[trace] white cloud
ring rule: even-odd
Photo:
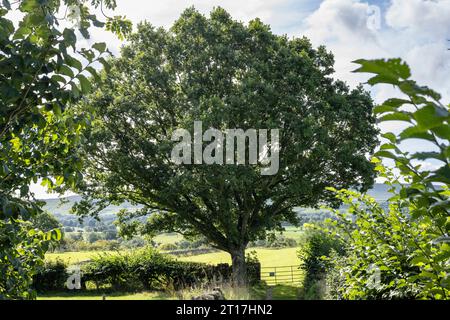
[[[312,39],[314,44],[324,44],[335,53],[336,63],[336,76],[354,85],[368,77],[349,73],[356,67],[350,61],[360,58],[379,58],[400,57],[407,61],[412,70],[413,78],[421,84],[427,85],[442,93],[446,101],[450,101],[450,52],[446,49],[450,42],[446,42],[450,35],[450,0],[438,0],[434,1],[420,0],[391,0],[386,9],[381,15],[383,27],[379,30],[368,28],[367,24],[369,4],[365,1],[353,0],[324,0],[319,8],[308,17],[305,26],[298,31],[299,34],[304,33]],[[374,90],[374,96],[377,102],[393,94],[392,90],[388,85]]]
[[[368,79],[366,75],[357,74],[351,73],[357,66],[351,62],[362,57],[367,59],[383,57],[388,54],[381,46],[379,40],[380,31],[375,30],[369,27],[368,23],[370,8],[369,3],[351,0],[326,0],[321,3],[320,7],[307,18],[305,24],[298,29],[296,36],[305,35],[310,38],[315,46],[323,44],[333,52],[336,61],[335,68],[337,78],[347,81],[350,85],[354,86]]]
[[[60,195],[56,193],[49,193],[47,192],[47,188],[45,188],[40,184],[42,181],[40,178],[37,183],[33,183],[30,185],[30,189],[36,199],[49,199],[72,196],[76,194],[74,193],[69,191],[62,195]]]
[[[428,0],[392,0],[391,5],[386,13],[386,24],[394,29],[412,33],[417,35],[410,41],[423,40],[428,40],[432,39],[437,40],[447,37],[449,35],[450,25],[448,17],[450,16],[450,0],[438,0],[434,1]]]
[[[348,40],[348,35],[352,35],[353,40],[366,42],[375,41],[373,31],[368,28],[367,21],[367,13],[369,8],[369,4],[350,0],[327,0],[322,2],[318,10],[312,13],[307,19],[307,33],[317,41],[323,43],[329,42],[333,43],[344,42]]]
[[[442,94],[444,103],[450,103],[450,53],[447,49],[450,45],[450,18],[450,0],[431,1],[423,0],[391,0],[381,13],[381,29],[375,29],[368,27],[367,23],[370,13],[368,1],[354,0],[324,0],[318,9],[309,15],[304,24],[298,28],[296,35],[306,34],[312,41],[314,45],[324,44],[333,52],[336,61],[335,65],[336,77],[346,81],[353,86],[368,79],[369,75],[351,73],[357,66],[350,62],[360,58],[368,59],[379,58],[401,57],[411,66],[412,78],[420,84],[429,86]],[[389,85],[379,85],[370,89],[375,102],[380,103],[389,98],[403,96],[400,92]],[[408,140],[401,144],[401,150],[412,152],[427,151],[435,149],[431,144],[418,140]],[[406,126],[401,122],[387,122],[380,125],[380,131],[400,133]],[[438,164],[428,161],[423,163],[425,169],[436,169]]]

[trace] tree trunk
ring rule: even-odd
[[[245,247],[241,248],[240,248],[233,250],[230,252],[232,260],[232,267],[233,285],[237,287],[243,287],[247,286],[248,281],[247,280],[247,268],[245,260]]]

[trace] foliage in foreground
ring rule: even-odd
[[[307,300],[324,298],[326,294],[326,276],[331,267],[330,262],[323,257],[328,257],[335,253],[342,255],[344,254],[344,246],[339,239],[337,239],[318,227],[313,225],[305,225],[306,228],[304,241],[298,253],[301,262],[300,267],[304,272],[304,276],[302,292],[302,298]]]
[[[44,255],[51,244],[60,239],[60,234],[58,229],[45,232],[35,229],[31,223],[23,220],[15,220],[13,223],[0,219],[0,300],[13,298],[18,299],[28,299],[35,298],[35,293],[31,286],[32,282],[32,276],[37,268],[42,267]]]
[[[377,74],[369,80],[369,84],[385,83],[395,85],[403,94],[403,98],[389,99],[375,109],[380,121],[400,121],[406,123],[408,127],[399,134],[389,133],[383,135],[388,142],[383,144],[373,160],[377,170],[391,188],[392,196],[385,208],[371,198],[348,190],[337,191],[337,197],[350,206],[347,214],[336,212],[338,219],[331,222],[335,232],[347,246],[347,255],[343,257],[334,256],[335,270],[332,274],[332,296],[347,299],[390,299],[395,298],[450,299],[450,212],[450,168],[449,164],[450,154],[450,119],[449,108],[441,103],[439,94],[410,80],[410,71],[408,66],[397,59],[392,60],[356,61],[362,65],[358,72],[368,72]],[[433,147],[433,151],[410,153],[401,151],[400,143],[408,139],[416,139]],[[439,166],[437,170],[422,168],[419,160],[431,160]],[[386,169],[377,157],[390,159],[395,165],[395,169]]]
[[[26,221],[39,214],[42,203],[35,201],[29,188],[31,184],[40,181],[48,190],[61,192],[77,184],[82,178],[80,171],[82,159],[76,154],[83,137],[82,130],[90,123],[85,115],[73,115],[70,106],[91,89],[89,76],[99,77],[91,64],[106,62],[103,58],[107,55],[106,44],[96,43],[90,48],[78,48],[75,31],[79,31],[84,38],[89,38],[88,30],[91,26],[98,27],[105,25],[90,13],[86,1],[61,0],[21,0],[15,1],[3,0],[0,4],[0,193],[0,299],[26,299],[34,296],[29,286],[36,267],[41,264],[50,239],[59,240],[60,233],[53,230],[45,233],[32,229]],[[130,30],[130,24],[118,16],[107,20],[106,27],[121,36]],[[115,6],[115,0],[95,0],[90,3],[96,8],[102,5],[112,10]],[[65,17],[59,18],[59,9],[67,8]],[[69,27],[62,27],[61,20]],[[17,21],[10,20],[12,15]]]

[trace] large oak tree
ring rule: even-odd
[[[369,95],[361,88],[350,90],[345,83],[332,79],[334,57],[322,47],[314,49],[306,38],[290,38],[273,34],[268,26],[256,18],[247,25],[233,20],[222,8],[214,9],[208,18],[191,7],[183,13],[170,30],[157,29],[143,22],[123,50],[120,57],[110,61],[112,67],[86,105],[96,110],[96,118],[86,150],[87,166],[83,193],[96,201],[79,203],[78,209],[97,210],[111,202],[130,201],[144,206],[140,211],[121,213],[122,232],[151,234],[157,231],[174,231],[189,236],[203,235],[214,247],[231,253],[235,281],[241,285],[246,281],[245,250],[249,241],[266,236],[268,232],[281,229],[283,221],[294,223],[298,220],[293,208],[301,206],[315,207],[323,203],[336,205],[334,197],[325,187],[345,188],[352,187],[366,189],[373,184],[373,167],[366,159],[376,145],[375,119],[372,115],[373,104]],[[280,129],[280,169],[276,175],[262,177],[259,165],[177,165],[169,159],[174,144],[171,140],[172,133],[180,127],[192,131],[194,121],[203,121],[203,128]]]

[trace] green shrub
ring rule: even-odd
[[[297,242],[295,239],[289,238],[283,236],[279,236],[273,241],[268,243],[268,247],[277,248],[297,247]]]
[[[159,246],[159,248],[160,250],[167,251],[177,250],[178,248],[179,247],[175,244],[171,243],[164,243]]]
[[[305,272],[303,287],[305,299],[319,299],[324,297],[326,293],[326,275],[332,266],[328,259],[333,253],[344,254],[343,244],[337,238],[318,228],[309,228],[309,225],[305,225],[306,229],[304,242],[301,247],[298,253],[301,263],[300,268]]]
[[[279,248],[296,247],[298,244],[296,240],[292,238],[285,237],[285,236],[280,235],[272,239],[262,239],[254,241],[249,244],[249,247],[260,247],[275,248]]]
[[[424,297],[423,286],[445,285],[445,282],[433,284],[433,281],[424,282],[420,279],[427,260],[414,258],[419,246],[425,251],[427,246],[431,246],[432,238],[428,235],[426,226],[411,219],[409,207],[410,203],[403,201],[390,201],[388,208],[384,208],[372,198],[352,191],[341,190],[336,193],[350,208],[348,213],[335,212],[339,219],[330,222],[337,235],[345,241],[347,250],[346,257],[333,257],[334,268],[338,270],[341,278],[340,280],[337,273],[332,275],[341,285],[332,290],[333,294],[332,298],[357,299],[414,299]],[[440,260],[439,252],[433,250],[427,259],[435,260],[436,267],[441,263],[445,269],[445,261]],[[430,277],[435,278],[433,274],[429,273]],[[436,288],[436,293],[442,290]]]
[[[66,270],[67,265],[61,260],[57,260],[55,261],[46,261],[43,266],[38,269],[36,274],[33,277],[33,288],[38,291],[42,292],[43,291],[61,290],[65,288],[65,284],[69,276]]]
[[[341,284],[335,291],[337,296],[346,299],[403,299],[407,298],[424,299],[450,299],[450,190],[450,114],[449,106],[441,102],[441,96],[429,88],[421,86],[411,79],[410,67],[399,59],[388,60],[359,60],[355,62],[361,65],[357,71],[370,73],[374,76],[367,82],[372,85],[380,83],[393,85],[402,92],[402,99],[394,98],[389,99],[374,109],[380,122],[391,121],[401,121],[406,127],[398,134],[390,132],[382,135],[386,139],[372,160],[380,177],[384,178],[392,195],[385,206],[378,204],[373,198],[346,190],[335,191],[338,198],[345,202],[349,208],[347,213],[335,212],[338,219],[333,221],[335,232],[345,241],[348,256],[332,259],[338,272],[333,275]],[[428,152],[419,151],[409,152],[402,151],[402,142],[409,139],[416,139],[428,144]],[[422,167],[423,161],[431,160],[438,165],[437,169]],[[395,167],[388,168],[383,165],[382,159],[389,159]]]
[[[230,281],[232,270],[228,264],[222,264],[216,266],[192,262],[184,262],[178,261],[167,255],[161,253],[152,248],[146,248],[129,253],[116,255],[102,254],[92,259],[92,261],[84,265],[82,269],[82,280],[86,288],[86,282],[93,282],[97,287],[106,286],[118,289],[131,289],[135,290],[144,289],[148,290],[157,289],[164,289],[171,288],[177,290],[186,287],[190,287],[205,283],[215,282],[225,282]],[[249,273],[249,278],[254,282],[259,280],[260,270],[259,263],[250,263],[248,267]]]
[[[100,255],[93,257],[90,262],[82,266],[81,274],[84,287],[86,282],[91,281],[98,287],[105,286],[110,286],[114,289],[121,290],[135,287],[136,281],[136,277],[135,273],[130,272],[133,268],[130,254],[100,254]]]

